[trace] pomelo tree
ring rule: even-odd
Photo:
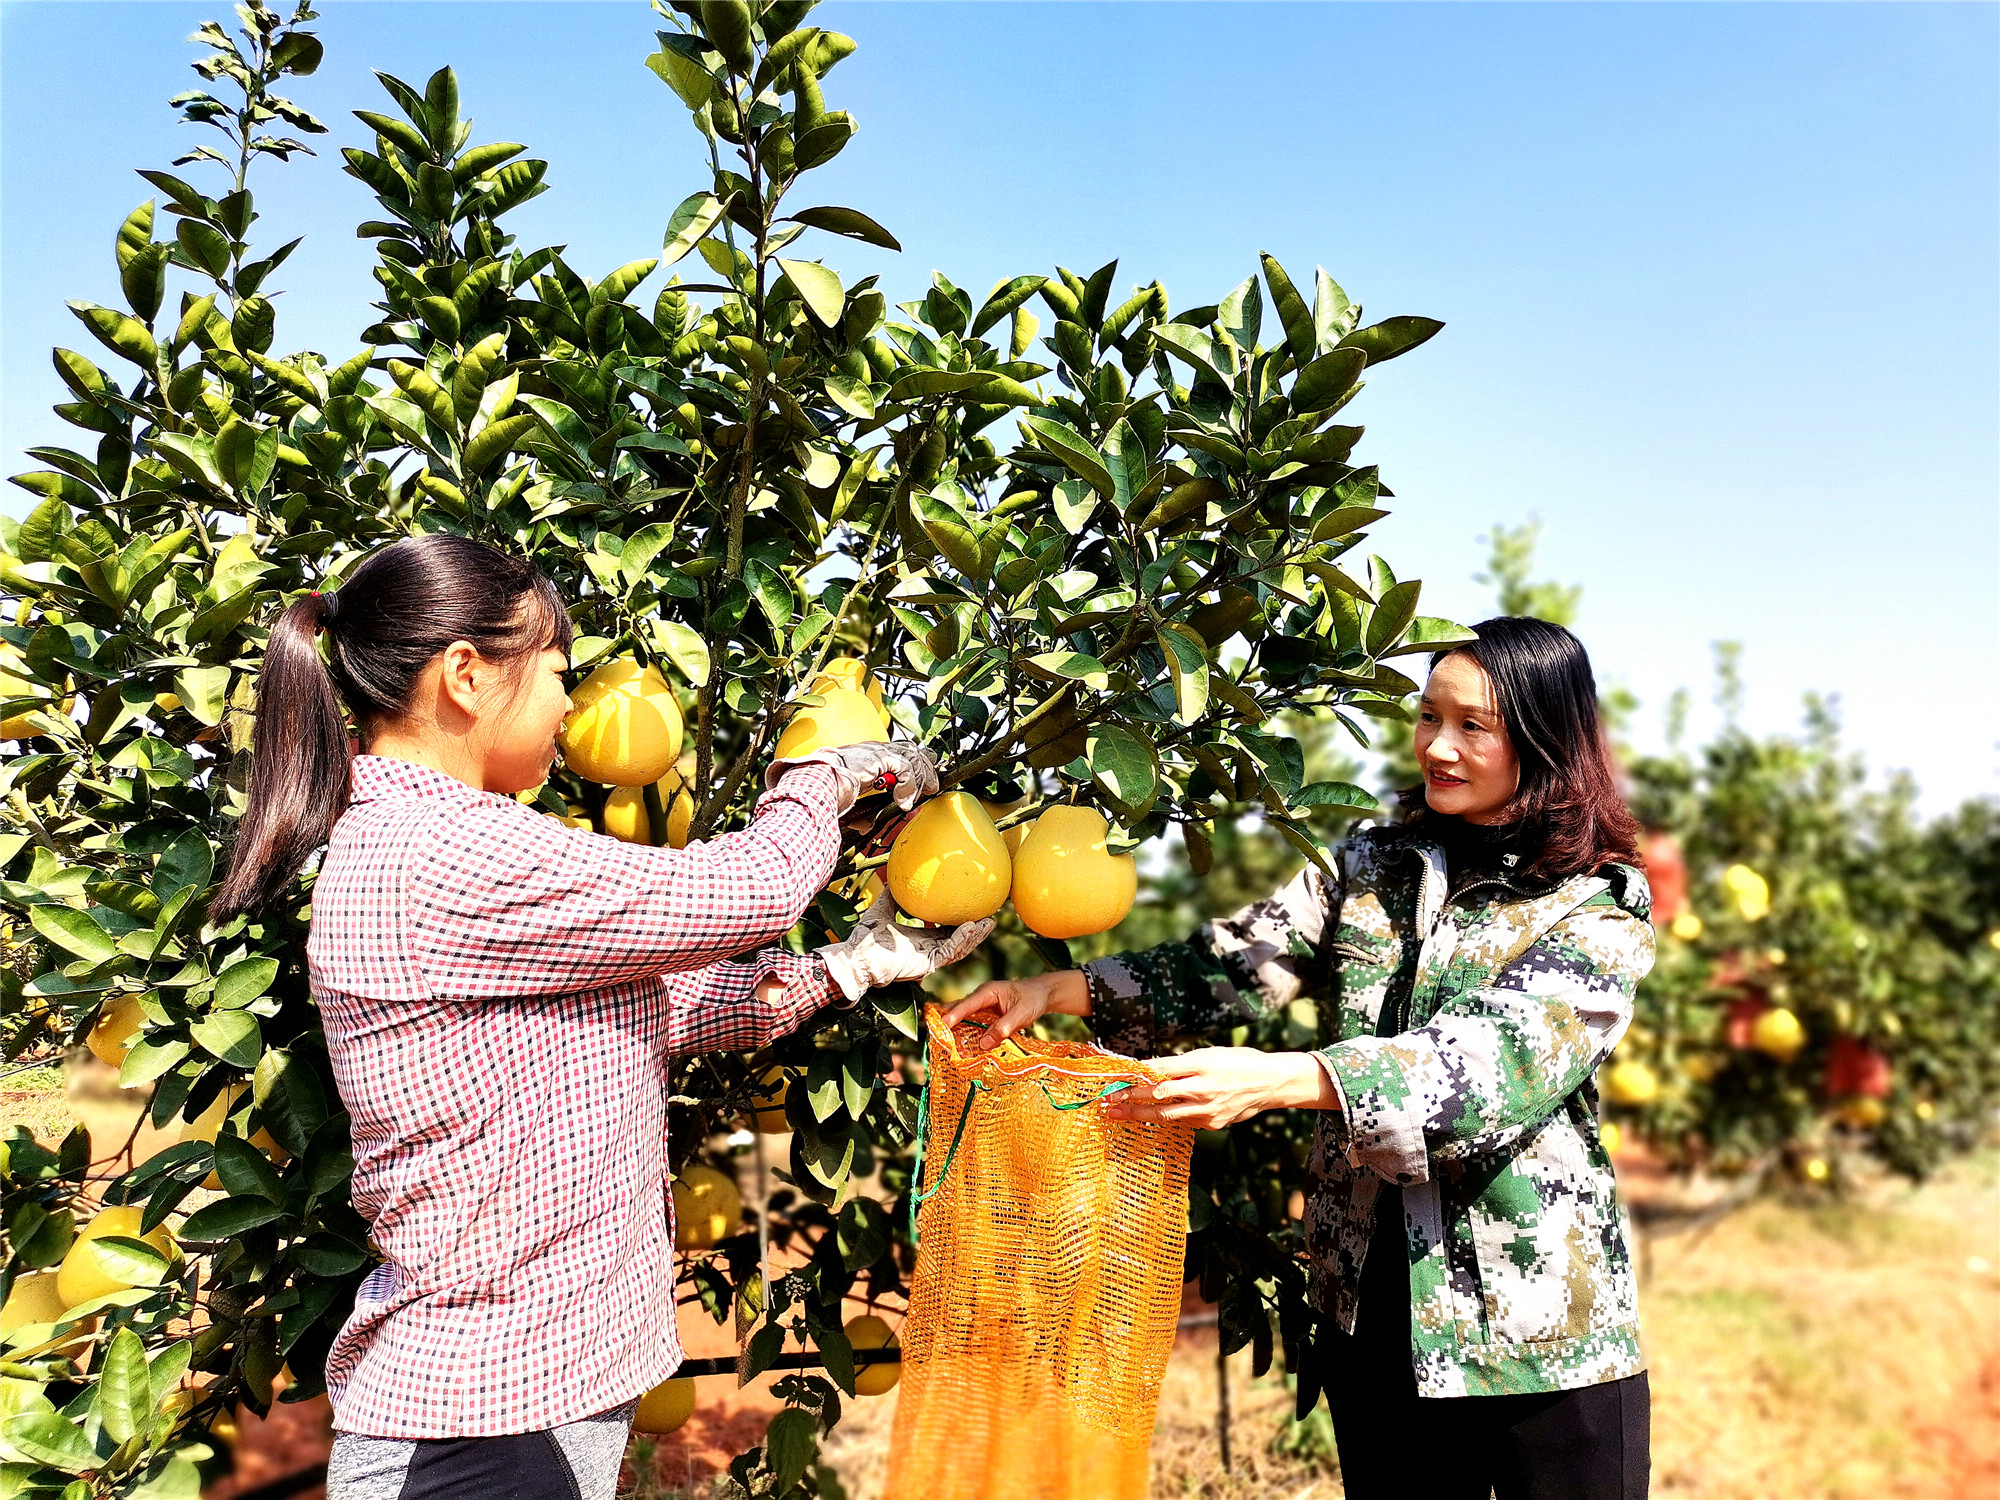
[[[305,4],[288,16],[248,0],[241,33],[202,27],[201,87],[172,102],[214,142],[145,177],[151,193],[114,236],[123,307],[74,302],[84,348],[55,351],[73,445],[33,449],[29,514],[0,524],[7,760],[0,777],[0,894],[12,924],[3,983],[8,1057],[87,1040],[183,1139],[103,1189],[139,1221],[100,1223],[81,1134],[49,1150],[17,1128],[4,1143],[5,1290],[25,1290],[0,1363],[0,1458],[21,1493],[192,1495],[213,1452],[203,1436],[219,1413],[320,1391],[325,1352],[374,1256],[348,1194],[350,1147],[302,963],[310,875],[284,911],[217,927],[205,908],[246,787],[263,631],[283,605],[399,535],[456,531],[532,557],[572,602],[580,669],[631,659],[669,681],[688,723],[687,837],[743,826],[765,759],[831,663],[864,662],[900,732],[937,747],[949,785],[1017,805],[1016,822],[1059,800],[1102,809],[1125,846],[1173,836],[1198,872],[1247,811],[1318,861],[1327,812],[1373,805],[1345,779],[1312,780],[1279,714],[1314,715],[1362,737],[1365,717],[1396,718],[1411,683],[1392,662],[1455,635],[1380,558],[1349,561],[1389,496],[1342,416],[1367,375],[1440,327],[1418,316],[1370,322],[1325,271],[1298,283],[1273,259],[1219,300],[1176,310],[1157,280],[1117,290],[1117,267],[1013,276],[978,298],[940,274],[907,303],[822,258],[843,237],[895,249],[892,231],[860,209],[815,201],[808,179],[857,133],[826,93],[853,40],[815,26],[799,0],[672,5],[648,65],[694,127],[700,184],[670,218],[660,250],[593,277],[507,231],[507,214],[546,188],[547,165],[516,143],[477,143],[449,67],[419,87],[385,75],[343,160],[376,201],[358,232],[377,243],[377,297],[348,348],[283,352],[275,296],[292,243],[268,245],[252,181],[327,128],[277,91],[321,60]],[[902,1211],[916,1121],[916,993],[903,986],[754,1056],[685,1058],[674,1072],[674,1135],[728,1170],[723,1134],[748,1112],[792,1127],[768,1210],[695,1237],[681,1268],[688,1298],[736,1325],[753,1372],[803,1343],[823,1365],[778,1381],[788,1406],[735,1474],[759,1496],[816,1490],[815,1445],[856,1385],[841,1303],[856,1294],[894,1310],[910,1259]],[[1236,1338],[1257,1337],[1297,1265],[1197,1235],[1193,1270],[1230,1299]],[[807,947],[854,920],[851,877],[884,858],[860,838],[794,943]],[[544,810],[604,827],[609,789],[565,770],[540,795]],[[43,1274],[70,1261],[111,1287],[50,1317]],[[651,787],[626,836],[668,831],[662,792]]]

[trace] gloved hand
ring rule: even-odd
[[[822,764],[834,771],[838,788],[839,812],[845,814],[861,795],[879,789],[889,790],[897,806],[906,811],[938,791],[939,783],[934,755],[926,747],[901,741],[865,743],[817,750],[802,756],[774,760],[766,771],[766,788],[774,788],[786,772],[804,765]]]
[[[896,924],[897,907],[886,889],[862,915],[847,940],[815,950],[848,1001],[857,1000],[871,988],[900,980],[918,980],[967,956],[991,933],[995,922],[989,917],[946,931],[926,931]]]

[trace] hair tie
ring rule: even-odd
[[[321,601],[321,614],[318,626],[323,629],[332,624],[337,617],[339,606],[339,594],[335,591],[323,592],[317,590],[312,591],[313,597]]]

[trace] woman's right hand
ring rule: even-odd
[[[954,1026],[965,1020],[986,1018],[988,1028],[972,1045],[974,1050],[990,1050],[1049,1013],[1087,1017],[1090,1013],[1090,998],[1086,978],[1080,970],[1066,970],[1020,979],[988,981],[944,1013],[945,1024]]]

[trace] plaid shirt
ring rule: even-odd
[[[383,1256],[329,1354],[327,1379],[340,1431],[391,1438],[471,1437],[539,1430],[613,1409],[667,1377],[681,1362],[672,1289],[666,1065],[669,1054],[758,1047],[838,994],[818,960],[771,949],[729,961],[789,931],[830,876],[840,844],[833,781],[823,768],[802,768],[762,799],[750,830],[676,850],[632,845],[568,827],[515,801],[408,762],[363,755],[352,761],[352,804],[335,825],[313,892],[309,969],[353,1138],[353,1198]],[[754,999],[757,983],[774,974],[787,982],[775,1006]]]

